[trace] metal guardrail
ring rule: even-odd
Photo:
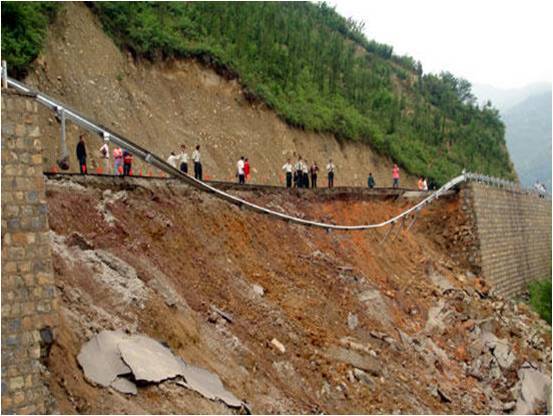
[[[125,149],[132,154],[164,172],[187,183],[192,186],[202,191],[211,193],[223,200],[241,207],[245,207],[253,211],[269,215],[296,224],[321,228],[328,230],[358,231],[383,227],[395,223],[399,220],[407,217],[412,213],[416,213],[425,206],[437,199],[445,192],[466,181],[473,180],[487,182],[500,183],[498,179],[465,172],[449,181],[440,188],[418,203],[400,214],[380,223],[356,225],[338,225],[308,220],[268,209],[225,192],[190,176],[171,166],[158,156],[121,135],[92,121],[63,103],[29,87],[22,83],[6,76],[5,64],[2,68],[2,77],[4,83],[20,92],[31,95],[36,101],[58,114],[63,121],[69,120],[104,139],[108,140],[118,146]]]

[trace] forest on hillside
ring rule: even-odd
[[[449,73],[424,74],[421,63],[409,57],[394,55],[392,47],[369,40],[363,35],[363,24],[341,16],[326,3],[290,2],[88,2],[106,30],[120,47],[131,51],[136,58],[156,60],[196,57],[238,78],[250,97],[263,101],[288,123],[299,128],[335,134],[339,140],[355,140],[365,142],[383,154],[388,155],[411,173],[427,176],[439,183],[459,174],[462,168],[511,179],[516,178],[504,141],[504,127],[497,110],[489,104],[479,106],[471,91],[470,83]],[[21,77],[39,52],[49,20],[59,6],[46,2],[28,3],[2,2],[2,55],[11,62],[13,71]]]

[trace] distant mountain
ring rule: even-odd
[[[503,113],[533,95],[537,95],[551,90],[551,84],[543,82],[541,83],[534,83],[523,87],[510,89],[504,89],[484,84],[473,84],[472,89],[474,95],[478,97],[478,101],[482,103],[490,100],[494,106],[501,112]]]
[[[522,184],[531,186],[537,179],[546,184],[548,191],[552,189],[551,185],[552,163],[551,155],[552,149],[552,98],[551,85],[548,91],[532,95],[502,113],[502,117],[506,126],[506,141],[508,149]]]

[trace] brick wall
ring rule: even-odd
[[[57,320],[57,305],[48,232],[47,210],[44,178],[42,174],[42,158],[40,134],[37,121],[37,103],[23,95],[2,90],[1,108],[2,120],[2,180],[1,197],[2,215],[1,224],[2,256],[1,295],[2,307],[1,311],[2,327],[1,354],[2,358],[1,379],[2,388],[1,405],[2,413],[43,413],[52,411],[52,400],[44,383],[44,367],[41,361],[52,343],[53,333]]]
[[[463,189],[462,194],[467,206],[472,208],[473,227],[476,231],[477,240],[472,249],[474,255],[473,268],[481,268],[481,273],[498,293],[506,297],[511,297],[524,291],[531,280],[551,277],[551,258],[552,254],[551,239],[551,201],[530,195],[496,188],[477,183],[472,183]]]

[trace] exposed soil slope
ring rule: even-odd
[[[481,280],[467,272],[447,254],[444,230],[451,226],[443,213],[456,211],[456,198],[442,199],[432,208],[424,212],[412,229],[380,243],[386,230],[355,233],[328,233],[288,224],[238,208],[174,182],[83,177],[72,182],[48,180],[47,189],[56,281],[61,294],[62,323],[49,358],[50,387],[62,412],[105,413],[230,413],[228,408],[170,383],[140,386],[138,396],[130,397],[86,383],[75,359],[83,342],[100,329],[120,329],[143,333],[167,343],[184,360],[219,374],[226,387],[241,399],[247,401],[255,413],[480,413],[513,411],[517,397],[517,371],[526,360],[550,376],[550,344],[545,327],[525,306],[489,297]],[[322,196],[313,193],[243,193],[244,198],[310,218],[349,223],[380,221],[406,208],[412,201]],[[509,347],[503,357],[481,342],[500,338]],[[230,323],[212,311],[212,305],[233,316]],[[271,343],[274,337],[286,347],[281,353]],[[254,283],[265,289],[262,295],[254,290]]]
[[[378,186],[390,186],[392,161],[377,155],[366,145],[351,142],[339,143],[333,136],[312,133],[289,127],[270,110],[261,105],[248,103],[237,81],[227,81],[211,70],[193,61],[168,62],[153,65],[147,62],[136,62],[121,52],[101,28],[95,17],[82,3],[66,3],[49,31],[46,47],[35,68],[26,81],[72,106],[76,109],[166,158],[170,152],[178,150],[181,143],[185,143],[191,151],[196,143],[202,144],[205,171],[208,178],[223,180],[234,180],[236,162],[241,155],[249,157],[252,167],[252,181],[259,183],[282,183],[282,165],[287,157],[305,156],[310,163],[315,159],[323,169],[329,158],[333,158],[337,168],[335,185],[356,185],[365,186],[368,173],[372,171]],[[44,166],[48,171],[58,158],[60,126],[51,113],[47,114],[40,129],[48,140]],[[88,167],[94,170],[98,162],[100,142],[97,138],[87,137],[86,141],[92,160]],[[69,148],[73,170],[78,169],[74,152],[78,131],[74,126],[69,131]],[[402,184],[413,186],[416,181],[404,175]]]

